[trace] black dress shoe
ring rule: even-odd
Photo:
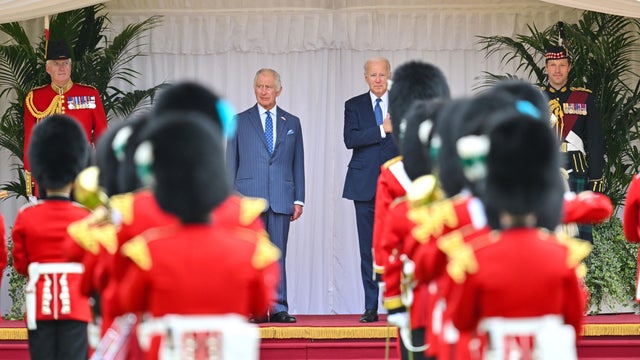
[[[267,316],[262,316],[264,317],[253,317],[249,318],[249,322],[252,323],[256,323],[254,324],[261,323],[267,323],[269,320]]]
[[[282,311],[271,315],[270,318],[270,322],[287,323],[294,323],[297,321],[295,317],[291,315],[286,311]]]
[[[377,310],[365,310],[364,314],[361,316],[359,322],[363,323],[367,323],[374,322],[378,321],[378,317]]]

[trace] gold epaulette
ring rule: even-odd
[[[382,166],[382,168],[386,169],[393,165],[394,164],[399,162],[402,161],[402,156],[397,156],[393,158],[386,161]]]
[[[261,231],[257,233],[258,237],[255,248],[252,258],[252,265],[257,269],[263,269],[277,261],[280,258],[281,254],[280,250],[271,242],[268,235],[266,231]]]
[[[83,219],[76,221],[67,226],[67,232],[72,239],[83,249],[89,252],[94,255],[97,255],[99,251],[99,244],[97,240],[93,235],[89,225],[89,221],[88,217]]]
[[[246,226],[252,223],[264,212],[267,207],[267,202],[264,198],[241,197],[240,202],[240,218],[239,220],[241,225]]]
[[[436,237],[441,235],[446,227],[450,228],[454,228],[458,227],[459,220],[455,210],[455,204],[450,198],[414,208],[410,208],[407,214],[408,218],[416,224],[412,230],[411,235],[420,243],[425,243],[432,237]]]
[[[152,262],[148,246],[146,241],[144,237],[139,235],[126,242],[121,249],[121,253],[132,260],[137,266],[146,271],[150,270],[152,266]]]
[[[100,244],[106,249],[108,253],[112,255],[116,253],[117,251],[118,244],[116,227],[110,223],[105,225],[100,228],[94,230],[97,232],[96,236]]]
[[[592,90],[582,87],[570,87],[570,90],[573,91],[581,91],[589,93],[592,93]]]
[[[576,268],[579,277],[582,278],[586,275],[586,267],[583,263],[587,256],[591,253],[593,246],[587,241],[572,237],[562,235],[558,233],[557,238],[559,243],[567,247],[568,251],[567,258],[567,266],[570,268]]]
[[[473,247],[464,241],[464,237],[460,231],[453,231],[439,238],[437,242],[438,248],[447,256],[448,260],[446,271],[452,279],[457,283],[463,283],[466,279],[467,274],[473,274],[477,272],[478,266]]]
[[[108,209],[103,208],[99,208],[86,217],[69,225],[66,230],[73,240],[74,239],[79,246],[95,255],[98,254],[100,244],[111,254],[115,254],[117,247],[117,237],[115,228],[110,221],[109,216]]]
[[[539,89],[542,91],[546,91],[547,87],[544,85],[539,85]]]
[[[109,202],[111,207],[117,211],[120,215],[122,219],[123,224],[130,225],[133,221],[134,194],[130,192],[129,193],[119,194],[114,195],[110,198]]]

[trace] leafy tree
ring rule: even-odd
[[[108,120],[127,117],[131,113],[149,105],[156,92],[163,84],[148,89],[126,92],[113,85],[117,80],[132,85],[134,79],[142,75],[128,65],[132,60],[141,55],[142,40],[151,29],[160,24],[161,18],[155,15],[140,22],[128,25],[111,39],[105,35],[110,23],[107,13],[102,13],[104,5],[100,4],[80,9],[69,11],[52,16],[50,23],[51,40],[65,40],[70,46],[73,58],[72,81],[95,86],[100,93]],[[45,36],[40,36],[34,46],[23,27],[17,22],[0,24],[0,31],[9,36],[10,41],[0,46],[0,99],[4,98],[9,106],[0,120],[0,146],[8,150],[12,156],[23,159],[23,147],[24,135],[23,124],[24,100],[28,92],[35,87],[49,83],[50,79],[45,69]],[[15,165],[17,180],[0,185],[0,190],[7,190],[12,197],[25,196],[25,182],[22,165]]]

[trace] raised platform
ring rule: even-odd
[[[261,359],[285,359],[289,360],[304,359],[397,359],[396,338],[396,328],[387,326],[386,319],[383,315],[378,323],[362,324],[358,322],[359,315],[298,315],[298,323],[288,324],[266,323],[260,325],[262,338],[261,351]],[[640,359],[640,315],[630,314],[615,314],[590,316],[585,317],[585,324],[583,335],[578,344],[578,352],[580,359]],[[7,359],[16,360],[29,359],[26,340],[27,332],[23,321],[1,321],[0,326],[0,360]]]

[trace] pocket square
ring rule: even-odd
[[[294,130],[293,129],[289,129],[287,133],[287,135],[291,135],[294,134]]]

